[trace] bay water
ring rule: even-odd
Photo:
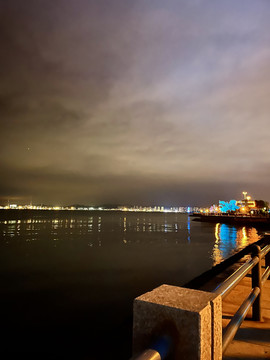
[[[162,284],[182,285],[249,244],[258,240],[262,236],[255,228],[237,227],[231,225],[196,222],[188,214],[172,213],[146,213],[99,211],[51,211],[19,212],[12,216],[6,211],[0,214],[0,266],[1,276],[0,299],[1,322],[4,332],[1,341],[1,350],[10,353],[17,352],[40,358],[53,359],[69,358],[76,359],[128,359],[131,355],[132,327],[132,305],[134,298]]]

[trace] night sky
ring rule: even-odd
[[[270,200],[270,0],[228,0],[224,1],[190,0],[0,0],[0,85],[1,153],[0,198],[3,205],[8,199],[26,203],[31,197],[33,202],[57,205],[82,204],[183,205],[209,205],[219,200],[240,199],[244,190],[257,199]]]

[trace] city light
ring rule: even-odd
[[[39,206],[33,205],[24,205],[10,204],[6,206],[0,206],[0,209],[13,210],[33,210],[56,211],[112,211],[135,212],[146,212],[169,213],[189,213],[200,212],[202,209],[198,207],[186,206],[169,207],[159,206],[119,206],[111,208],[109,207],[103,207],[97,206],[99,207],[87,206],[80,207],[70,206],[55,206],[37,205]]]

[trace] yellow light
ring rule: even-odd
[[[245,227],[243,227],[242,230],[243,235],[242,240],[245,244],[246,244],[246,243],[248,239],[247,232]]]
[[[220,228],[220,223],[217,223],[215,229],[215,237],[218,242],[220,240],[219,236]]]

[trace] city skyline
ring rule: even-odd
[[[206,206],[221,199],[228,200],[239,197],[244,189],[256,199],[270,200],[269,179],[270,175],[269,142],[270,42],[270,3],[264,0],[253,1],[249,0],[218,2],[195,0],[187,1],[146,1],[116,0],[112,1],[62,0],[53,1],[31,0],[24,2],[18,0],[0,1],[1,37],[2,51],[0,62],[1,82],[0,86],[1,152],[0,203],[15,198],[32,198],[34,203],[65,204],[131,204],[175,206],[179,204],[194,206]]]
[[[67,204],[63,205],[54,203],[49,204],[33,202],[33,198],[15,197],[5,199],[1,199],[0,205],[0,209],[29,209],[40,210],[44,209],[49,210],[109,210],[136,211],[162,211],[181,212],[208,211],[214,211],[221,206],[221,204],[225,205],[249,202],[250,206],[256,207],[254,203],[262,203],[268,207],[269,202],[262,199],[253,199],[246,191],[242,191],[242,199],[238,195],[237,200],[230,199],[229,201],[219,200],[211,204],[206,204],[203,206],[199,206],[195,204],[178,204],[173,206],[168,204],[166,205],[157,203],[144,205],[138,203],[134,204],[122,203],[106,204],[80,203]]]

